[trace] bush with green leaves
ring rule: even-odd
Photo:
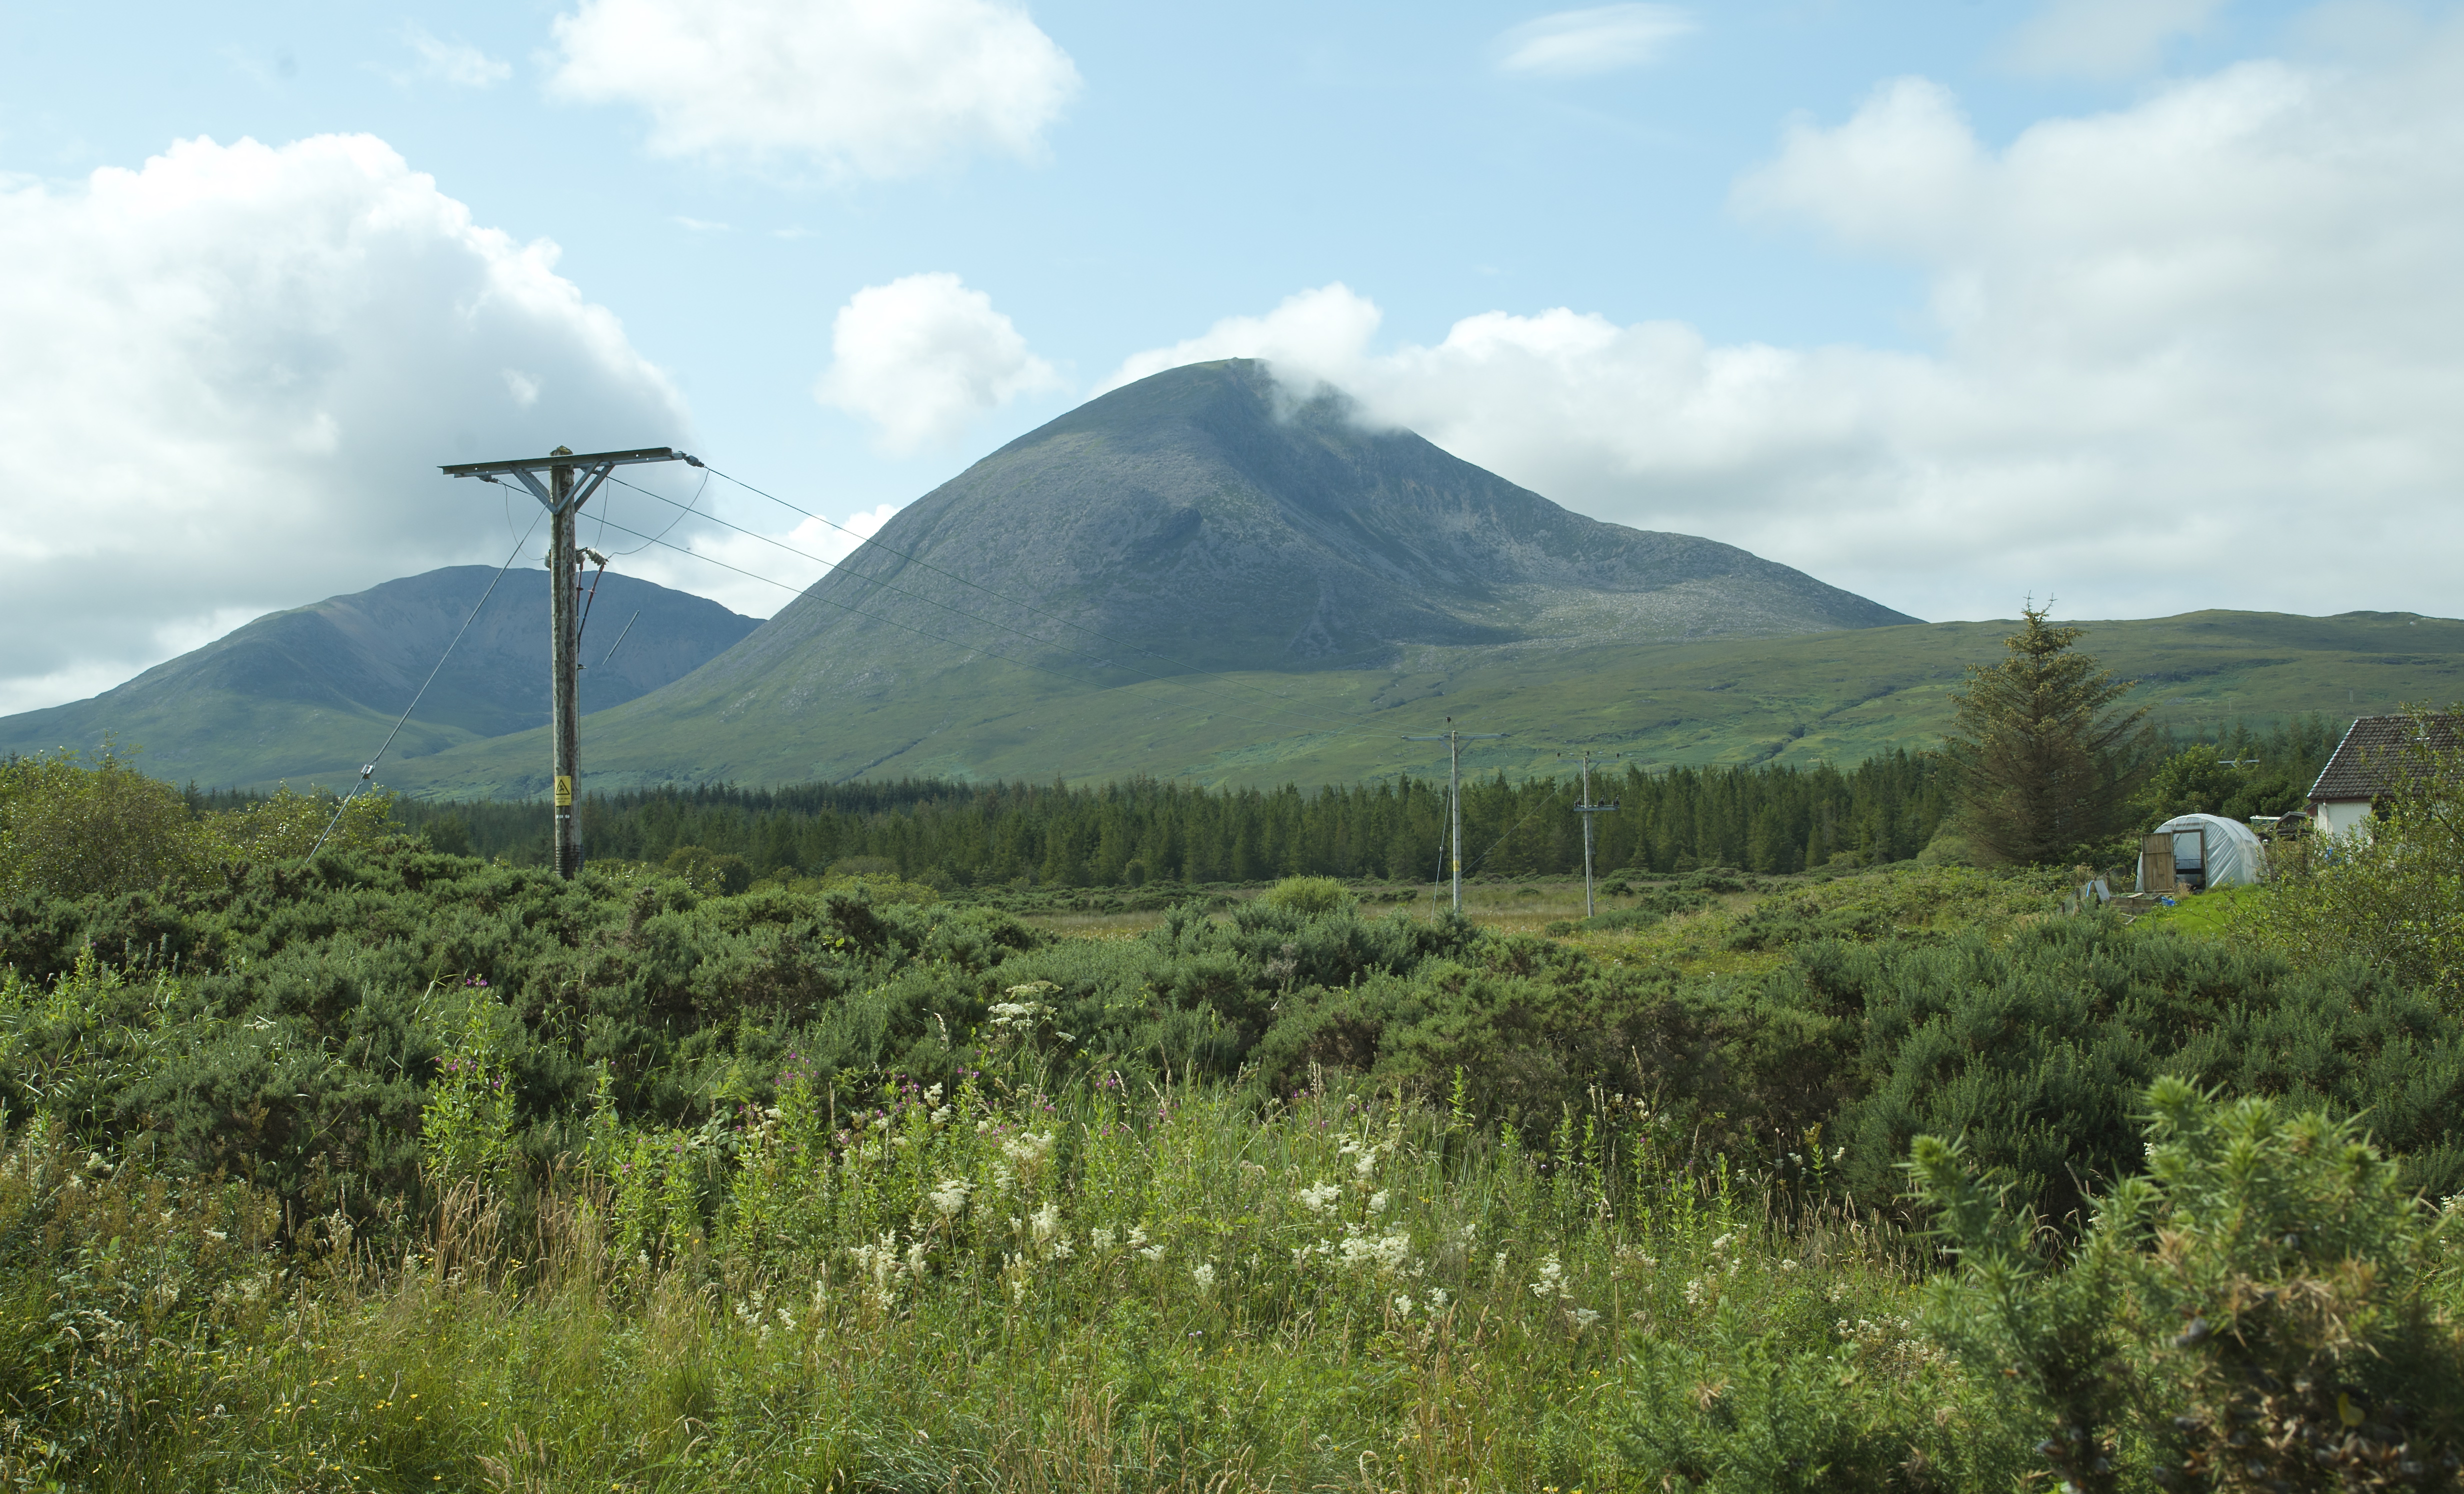
[[[361,850],[391,836],[386,796],[362,796],[346,802],[284,788],[237,809],[198,814],[180,791],[135,769],[127,754],[107,743],[86,760],[69,752],[0,760],[0,898],[114,896],[166,889],[180,891],[209,886],[222,868],[304,857],[320,840],[337,853]]]
[[[2049,1251],[2038,1220],[1955,1140],[1920,1137],[1908,1168],[1917,1197],[1933,1212],[1957,1266],[1932,1283],[1925,1320],[1986,1383],[2001,1390],[2008,1440],[2035,1448],[2042,1471],[2064,1488],[2346,1489],[2454,1488],[2464,1450],[2464,1329],[2453,1263],[2464,1241],[2464,1214],[2429,1207],[2354,1123],[2253,1097],[2228,1102],[2170,1076],[2145,1090],[2145,1171],[2119,1180],[2096,1201],[2091,1224],[2073,1243]]]

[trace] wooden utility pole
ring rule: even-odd
[[[1452,906],[1459,914],[1462,909],[1463,845],[1460,784],[1460,763],[1459,741],[1463,739],[1488,739],[1502,737],[1505,734],[1465,734],[1454,730],[1451,716],[1445,718],[1449,730],[1441,735],[1407,736],[1405,740],[1446,741],[1449,746],[1450,768],[1449,786],[1451,856]]]
[[[1581,799],[1575,808],[1583,826],[1586,918],[1595,916],[1594,888],[1594,815],[1616,811],[1620,805],[1615,801],[1601,805],[1592,802],[1590,782],[1591,750],[1583,749],[1581,753]]]
[[[578,770],[578,677],[576,515],[573,501],[574,467],[562,463],[551,469],[550,535],[547,566],[551,579],[551,728],[553,761],[553,865],[559,875],[569,879],[579,874],[583,857],[574,795]],[[553,454],[570,456],[570,449],[560,447]]]
[[[554,832],[551,860],[559,875],[569,879],[579,875],[583,860],[578,815],[578,696],[579,652],[577,513],[617,466],[681,460],[697,468],[701,462],[668,447],[578,455],[561,446],[544,457],[442,466],[448,476],[475,476],[490,483],[512,475],[549,511],[551,529],[546,561],[551,586],[551,724]]]

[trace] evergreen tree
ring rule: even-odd
[[[2155,750],[2153,735],[2144,725],[2146,709],[2115,709],[2135,682],[2118,680],[2091,655],[2074,649],[2083,629],[2048,626],[2048,608],[2024,607],[2022,629],[2006,640],[2007,656],[1996,664],[1969,666],[1967,690],[1954,693],[1955,723],[1944,745],[1965,830],[1974,848],[1991,861],[2042,866],[2094,854],[2124,826],[2128,800],[2147,772]]]

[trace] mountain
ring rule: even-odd
[[[92,699],[0,718],[0,753],[94,747],[109,733],[121,744],[143,748],[137,764],[155,776],[213,787],[346,782],[382,742],[497,573],[482,565],[439,569],[256,620]],[[549,592],[544,570],[508,571],[444,665],[386,757],[389,765],[466,743],[544,726],[548,716]],[[600,582],[584,636],[582,699],[585,712],[623,704],[691,671],[744,638],[758,624],[705,599],[611,572]]]
[[[1907,625],[1916,620],[1732,546],[1681,535],[1643,532],[1578,516],[1404,431],[1365,428],[1339,394],[1294,404],[1258,363],[1234,361],[1179,367],[1107,394],[1002,448],[899,513],[870,542],[742,643],[687,677],[588,722],[583,770],[598,782],[709,779],[777,782],[873,773],[982,774],[1056,711],[1072,717],[1128,701],[1152,725],[1155,704],[1118,693],[1171,680],[1191,702],[1163,714],[1225,734],[1289,733],[1298,721],[1277,699],[1287,678],[1333,672],[1370,690],[1411,673],[1430,650],[1567,649],[1805,634]],[[437,788],[527,792],[539,773],[529,742],[449,752],[416,773]],[[1221,672],[1273,674],[1279,683],[1215,680]]]

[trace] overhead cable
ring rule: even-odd
[[[338,804],[334,815],[306,856],[311,859],[330,836],[352,799],[369,783],[376,767],[458,644],[536,530],[539,516],[534,516],[532,526],[521,537],[449,644],[377,752],[362,769],[359,780]]]

